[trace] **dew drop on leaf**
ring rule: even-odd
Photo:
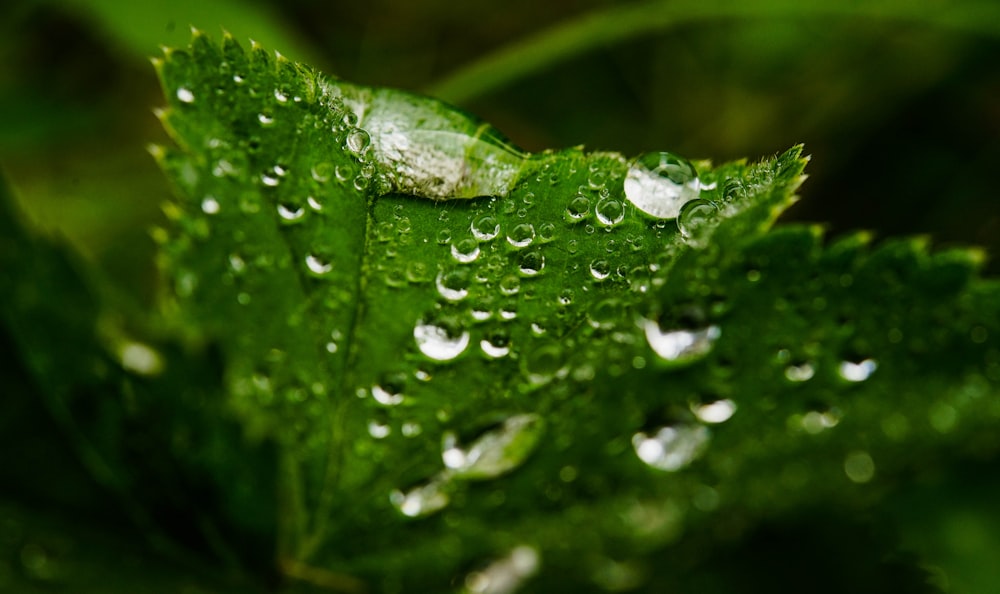
[[[475,238],[481,241],[489,241],[493,239],[499,234],[500,228],[498,221],[493,215],[484,215],[472,221],[471,230]]]
[[[710,439],[710,432],[705,426],[695,424],[680,423],[661,427],[654,433],[637,432],[631,439],[636,455],[646,464],[659,470],[668,471],[677,471],[687,466],[704,452]]]
[[[736,403],[729,399],[720,399],[712,402],[695,404],[691,405],[691,410],[699,420],[705,423],[715,424],[722,423],[730,419],[737,409]]]
[[[640,156],[631,164],[624,182],[625,197],[638,209],[656,218],[665,219],[673,219],[678,217],[683,204],[698,197],[700,192],[700,186],[696,171],[692,164],[683,158],[668,152],[652,152]]]
[[[476,239],[471,238],[467,238],[451,244],[451,255],[458,263],[470,263],[476,260],[480,254],[480,248]]]
[[[328,262],[313,254],[306,255],[305,262],[306,266],[310,273],[317,276],[324,276],[332,270],[333,266],[332,262]]]
[[[720,328],[714,324],[701,329],[689,330],[684,329],[664,331],[656,321],[645,319],[642,323],[646,338],[649,345],[660,358],[666,361],[679,363],[692,361],[702,358],[710,352],[715,342],[721,334]]]
[[[301,206],[293,206],[282,203],[277,204],[277,212],[281,220],[286,223],[295,223],[300,221],[306,213],[305,209]]]
[[[427,516],[442,509],[447,506],[450,500],[444,489],[446,482],[442,477],[438,476],[425,483],[412,488],[405,492],[398,490],[393,491],[390,495],[390,502],[405,516],[414,518]]]
[[[874,373],[878,366],[876,361],[872,359],[865,359],[857,362],[846,360],[841,362],[838,367],[838,374],[845,380],[852,382],[862,382],[868,379]]]
[[[609,198],[600,201],[595,208],[595,213],[599,222],[607,226],[612,226],[618,224],[624,219],[625,213],[624,205],[620,201]]]
[[[220,210],[220,204],[215,198],[211,196],[206,196],[201,203],[201,208],[203,212],[210,215],[217,214]]]
[[[507,237],[508,242],[513,246],[518,248],[525,247],[531,244],[535,236],[535,231],[532,225],[528,223],[522,223],[513,227]]]
[[[494,561],[482,570],[472,572],[465,576],[463,594],[512,594],[519,589],[523,581],[537,572],[539,565],[539,557],[537,551],[529,546],[523,545],[515,548],[508,556]]]
[[[177,89],[176,95],[179,100],[184,103],[189,104],[193,103],[195,99],[193,92],[189,89],[185,87],[181,87]]]
[[[461,355],[469,345],[470,337],[469,331],[453,332],[441,326],[421,321],[415,325],[413,332],[416,343],[420,351],[429,358],[438,361],[449,361]]]
[[[538,445],[544,429],[544,422],[539,415],[529,413],[517,415],[507,418],[500,426],[481,435],[465,448],[461,447],[453,433],[446,433],[442,441],[442,458],[445,466],[453,472],[456,478],[475,480],[492,479],[509,472],[521,465]]]

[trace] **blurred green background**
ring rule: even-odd
[[[598,34],[589,48],[490,89],[447,85],[450,75],[532,35],[547,40],[546,32],[599,11],[623,10],[643,3],[582,0],[485,2],[441,0],[345,2],[250,0],[148,0],[142,3],[111,0],[8,0],[0,10],[0,164],[33,223],[64,236],[141,304],[151,302],[156,284],[150,228],[164,222],[160,209],[171,189],[145,149],[146,144],[168,142],[151,109],[164,103],[149,59],[161,45],[185,45],[191,24],[217,37],[223,28],[350,81],[419,91],[446,88],[461,107],[494,124],[529,151],[578,145],[630,154],[662,149],[717,161],[773,155],[801,141],[813,158],[801,201],[783,219],[825,222],[834,233],[859,228],[874,230],[878,235],[931,234],[938,245],[981,245],[993,256],[988,272],[1000,272],[1000,21],[975,20],[976,8],[989,2],[900,1],[901,15],[850,15],[849,2],[821,1],[819,5],[840,5],[838,16],[770,9],[775,1],[705,2],[705,6],[741,8],[683,19],[674,26],[602,43]],[[1000,491],[979,466],[906,493],[897,506],[905,542],[946,566],[953,591],[973,591],[997,578],[989,554],[1000,549],[1000,522],[990,496]],[[949,19],[913,18],[923,3],[930,10],[971,7],[962,26]],[[600,33],[602,19],[590,20],[591,29]]]

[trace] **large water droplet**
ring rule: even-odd
[[[425,356],[438,361],[446,361],[454,359],[463,353],[470,343],[470,336],[468,331],[453,331],[441,326],[421,321],[415,325],[413,334],[418,348]]]
[[[678,218],[683,204],[698,197],[700,192],[700,186],[696,171],[691,163],[681,157],[668,152],[655,152],[642,155],[633,162],[629,169],[624,182],[624,191],[627,199],[640,210],[656,218],[667,219]]]
[[[397,490],[390,493],[390,502],[404,515],[410,517],[422,517],[427,516],[446,507],[450,500],[444,489],[446,482],[440,475],[435,477],[425,484],[416,486],[405,492]]]
[[[710,431],[702,425],[686,424],[677,424],[660,427],[655,434],[650,435],[640,432],[635,434],[632,439],[633,446],[638,457],[646,464],[657,469],[665,471],[677,471],[687,466],[703,453],[710,439]]]
[[[466,448],[460,447],[454,434],[445,434],[442,444],[442,458],[446,467],[453,471],[456,478],[475,480],[491,479],[511,471],[521,465],[537,446],[544,429],[544,422],[541,417],[535,414],[523,414],[513,416],[505,420],[500,427],[484,433]]]
[[[710,352],[715,342],[722,333],[718,326],[712,325],[701,329],[691,330],[684,329],[664,331],[655,321],[644,319],[642,323],[647,341],[651,348],[664,360],[679,363],[684,363],[700,359]]]

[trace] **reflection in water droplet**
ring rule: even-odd
[[[404,493],[398,490],[394,491],[390,494],[390,502],[404,515],[410,517],[422,517],[427,516],[447,506],[450,500],[444,489],[446,482],[440,475],[435,477],[425,484],[417,486]]]
[[[684,424],[678,424],[661,427],[653,436],[642,432],[636,433],[632,439],[633,446],[638,457],[646,464],[657,469],[665,471],[677,471],[687,466],[701,455],[705,450],[710,439],[710,431],[702,425]]]
[[[539,557],[537,552],[534,548],[522,545],[515,548],[508,556],[490,563],[485,569],[468,574],[465,579],[465,587],[464,592],[470,594],[511,594],[519,588],[524,580],[532,576],[537,571],[539,564]]]
[[[872,359],[865,359],[859,362],[845,361],[841,362],[838,368],[839,375],[844,379],[851,382],[861,382],[866,380],[874,373],[878,366],[876,361]]]
[[[201,204],[201,208],[203,212],[210,215],[217,214],[220,209],[220,204],[215,198],[211,196],[206,196],[203,200]]]
[[[415,325],[413,334],[418,348],[425,356],[438,361],[446,361],[454,359],[463,353],[470,343],[470,334],[464,330],[460,333],[453,333],[442,327],[420,321]]]
[[[455,478],[478,480],[495,478],[520,466],[533,451],[538,444],[544,429],[544,423],[541,417],[535,414],[520,414],[506,419],[500,427],[485,433],[464,449],[459,446],[454,433],[446,433],[442,442],[442,458],[446,467],[453,471]]]
[[[177,90],[176,95],[181,102],[189,104],[194,102],[195,98],[193,92],[185,87],[182,87]]]
[[[329,273],[333,268],[333,264],[324,260],[313,254],[306,255],[305,261],[307,269],[313,274],[319,276],[323,276]]]
[[[679,330],[663,331],[655,321],[644,319],[642,323],[649,346],[663,359],[672,362],[687,362],[699,359],[708,354],[721,334],[720,327],[713,325],[697,330]]]
[[[692,403],[691,410],[700,421],[707,423],[715,424],[724,422],[731,418],[737,408],[736,403],[729,399],[721,399],[710,403],[705,403],[696,405]]]
[[[635,160],[629,169],[624,182],[624,191],[627,199],[640,210],[656,218],[667,219],[678,218],[682,204],[699,197],[700,189],[696,171],[691,163],[679,156],[666,152],[655,152],[642,155]]]
[[[589,271],[592,277],[597,280],[604,280],[611,274],[611,266],[609,262],[605,260],[595,260],[591,262]]]
[[[528,277],[537,275],[541,272],[545,265],[545,258],[539,251],[532,251],[523,254],[520,258],[519,266],[519,270],[522,275]]]
[[[496,218],[491,215],[484,215],[473,221],[471,225],[471,231],[476,239],[483,242],[492,240],[499,234],[500,228],[499,224]]]
[[[570,219],[577,220],[584,218],[589,214],[590,206],[590,201],[586,196],[578,195],[569,202],[566,212]]]
[[[492,333],[486,338],[480,341],[480,346],[483,352],[490,358],[500,358],[509,354],[511,349],[509,336],[505,330],[499,330]]]

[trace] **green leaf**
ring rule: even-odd
[[[189,50],[170,50],[156,62],[169,102],[161,117],[179,146],[152,150],[178,188],[179,200],[167,209],[175,224],[163,247],[170,309],[194,336],[220,345],[227,407],[251,434],[276,441],[281,451],[279,558],[285,574],[336,589],[441,590],[463,578],[470,591],[498,581],[514,586],[540,571],[539,585],[557,575],[567,590],[641,586],[652,572],[679,571],[707,560],[715,542],[729,542],[765,519],[822,505],[841,510],[874,505],[898,480],[955,456],[996,452],[1000,355],[996,284],[976,279],[977,253],[958,250],[929,255],[921,241],[888,242],[870,252],[864,235],[825,245],[815,227],[770,228],[802,180],[801,147],[757,164],[690,162],[665,152],[631,158],[577,148],[531,155],[519,151],[492,128],[435,100],[345,83],[253,46],[247,53],[228,35],[219,47],[197,32]]]

